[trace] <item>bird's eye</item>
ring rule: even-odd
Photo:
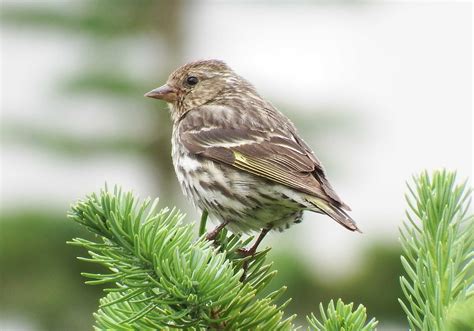
[[[189,76],[188,78],[187,76],[186,83],[191,86],[192,86],[197,84],[199,80],[198,79],[197,77],[193,76]]]

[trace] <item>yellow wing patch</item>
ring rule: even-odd
[[[248,157],[237,151],[233,151],[235,161],[233,164],[235,167],[253,174],[270,180],[283,185],[299,189],[303,189],[313,194],[316,193],[323,193],[319,188],[319,186],[314,178],[308,175],[308,180],[312,183],[304,183],[301,177],[291,173],[286,172],[280,168],[265,160],[261,160],[257,158]]]

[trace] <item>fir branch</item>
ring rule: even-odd
[[[94,194],[72,207],[69,217],[98,235],[98,240],[94,242],[78,238],[69,243],[87,248],[90,258],[82,260],[101,264],[110,270],[106,274],[82,273],[89,279],[88,284],[111,284],[108,295],[100,301],[100,308],[95,315],[97,329],[165,329],[170,328],[247,330],[257,327],[272,330],[291,330],[293,317],[283,319],[283,309],[287,303],[277,306],[275,301],[285,288],[259,299],[255,296],[268,284],[275,274],[265,262],[266,252],[261,252],[249,261],[248,277],[244,283],[239,282],[243,260],[236,251],[248,243],[224,232],[219,236],[220,246],[216,248],[202,236],[196,240],[193,234],[193,224],[182,224],[183,215],[175,210],[156,210],[157,202],[146,201],[139,204],[131,193],[123,193],[116,188],[110,193],[107,188],[98,195]]]
[[[473,256],[474,248],[474,217],[468,214],[469,207],[470,191],[466,189],[466,184],[455,185],[456,174],[443,171],[437,171],[431,176],[424,172],[418,177],[414,179],[414,187],[408,186],[410,193],[406,198],[410,209],[406,214],[407,219],[400,232],[403,251],[401,261],[407,275],[400,277],[401,286],[405,296],[405,300],[398,299],[407,315],[411,330],[445,330],[446,317],[449,307],[467,299],[473,296],[474,266]]]
[[[339,299],[336,304],[331,300],[326,311],[321,303],[320,305],[321,320],[317,319],[314,314],[307,316],[307,320],[310,326],[309,330],[324,331],[370,331],[375,330],[378,323],[374,318],[367,322],[367,316],[365,307],[363,305],[359,305],[355,311],[352,310],[353,306],[352,303],[345,305],[341,299]]]

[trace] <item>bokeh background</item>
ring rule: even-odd
[[[102,288],[85,286],[79,272],[94,268],[74,258],[85,253],[64,243],[72,237],[89,235],[64,217],[71,203],[103,186],[117,184],[142,196],[159,196],[163,205],[175,205],[187,212],[190,222],[199,218],[179,192],[170,161],[170,120],[165,104],[142,97],[147,91],[162,84],[172,69],[192,59],[215,58],[224,60],[294,121],[322,161],[337,191],[351,207],[364,234],[352,234],[322,215],[307,214],[304,222],[283,233],[274,233],[263,244],[273,246],[270,258],[280,273],[272,286],[288,285],[287,297],[294,298],[287,311],[303,317],[320,303],[338,297],[366,305],[369,315],[380,319],[380,330],[402,330],[408,328],[396,298],[402,296],[397,279],[402,271],[399,261],[398,227],[403,219],[405,181],[423,169],[447,168],[457,170],[460,178],[468,178],[472,169],[471,38],[471,4],[467,2],[363,2],[359,1],[301,2],[149,1],[102,0],[6,1],[1,4],[2,125],[1,130],[2,177],[0,237],[0,329],[5,330],[90,330]]]

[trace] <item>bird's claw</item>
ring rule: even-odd
[[[242,248],[240,248],[236,251],[243,257],[253,256],[256,252],[256,250],[252,248],[248,249]]]

